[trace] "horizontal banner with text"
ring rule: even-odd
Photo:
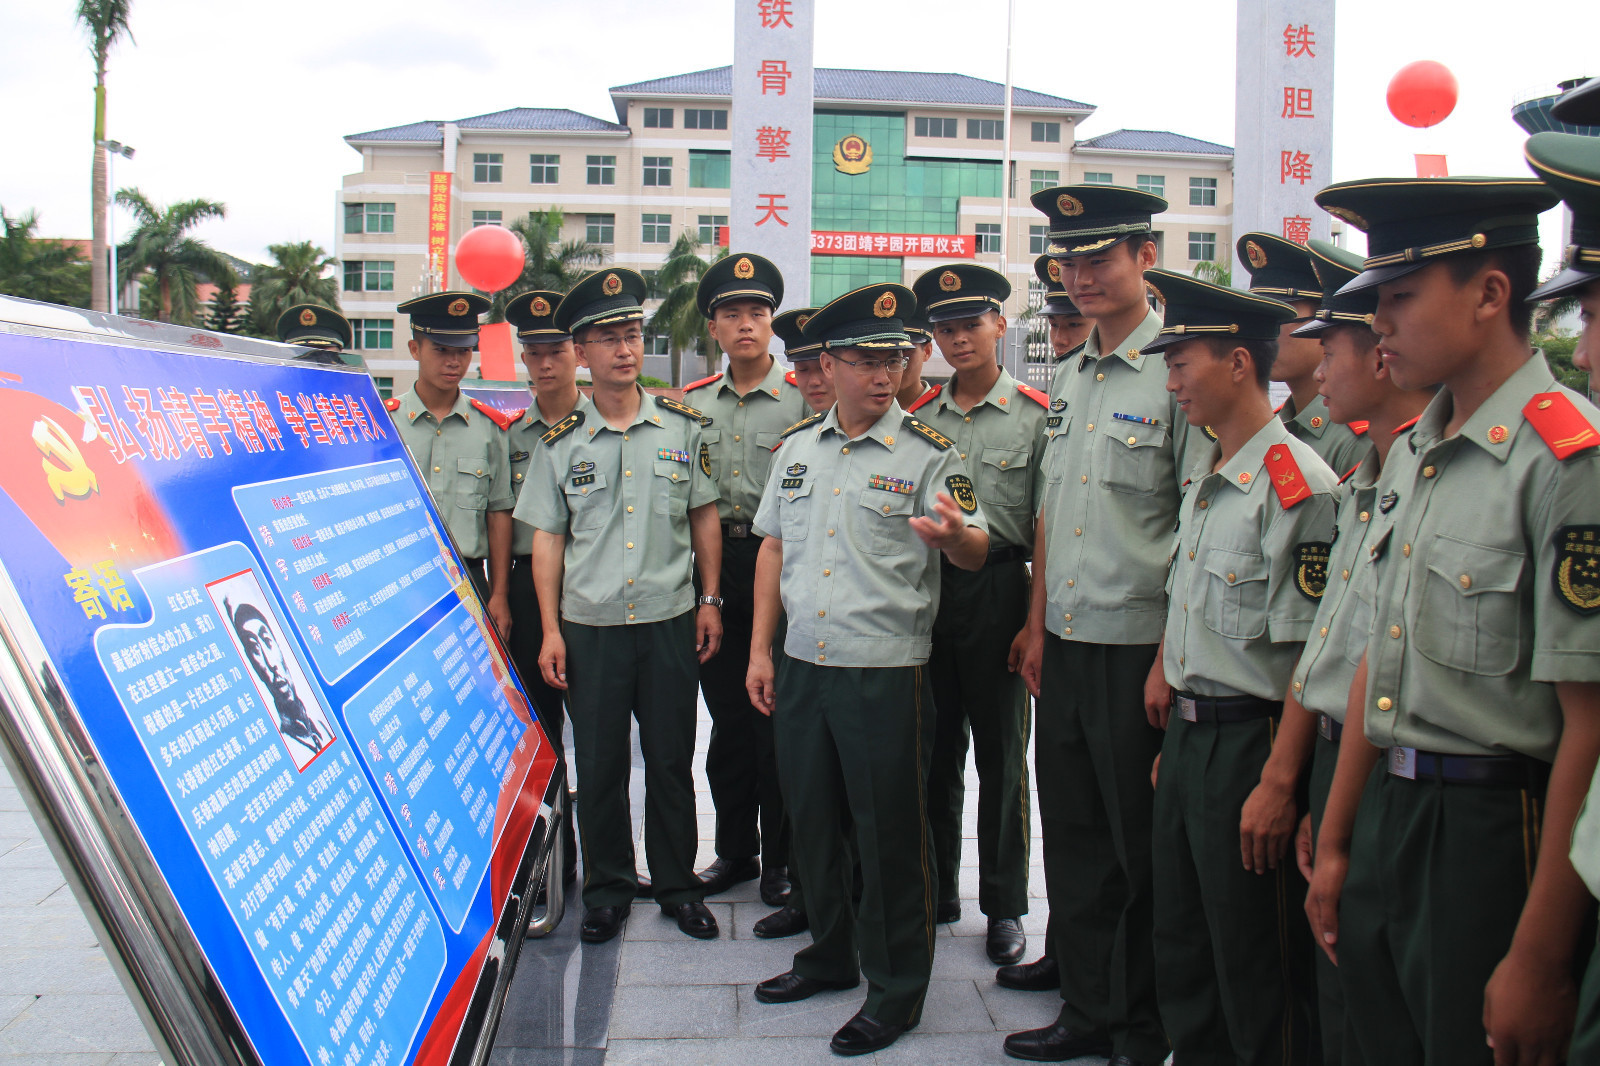
[[[922,235],[916,234],[882,234],[854,232],[812,231],[812,255],[925,256],[952,258],[974,258],[976,236],[969,234]]]

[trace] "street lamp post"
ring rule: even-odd
[[[113,179],[114,158],[118,155],[131,160],[136,150],[115,140],[103,140],[98,143],[108,151],[107,162],[108,211],[107,216],[107,241],[110,257],[109,312],[113,315],[119,314],[119,300],[120,280],[118,276],[117,246],[114,231],[115,183]]]

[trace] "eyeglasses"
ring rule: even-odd
[[[859,375],[872,376],[883,370],[893,374],[905,370],[909,363],[909,359],[905,354],[872,359],[850,360],[834,355],[835,361],[851,366]]]
[[[642,345],[643,339],[642,331],[632,331],[621,335],[603,336],[584,342],[595,347],[616,348],[624,346],[633,347]]]

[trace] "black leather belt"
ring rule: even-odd
[[[1337,745],[1341,740],[1343,729],[1343,724],[1326,714],[1318,713],[1318,732],[1321,737]]]
[[[513,556],[512,562],[513,566],[531,566],[531,554]]]
[[[1434,753],[1395,745],[1386,750],[1386,768],[1390,775],[1410,780],[1435,781],[1452,784],[1525,787],[1542,790],[1548,781],[1550,766],[1542,761],[1522,755],[1461,755]]]
[[[735,523],[723,522],[721,526],[724,537],[732,539],[744,539],[752,537],[760,538],[760,534],[754,531],[751,522]]]
[[[1174,691],[1171,706],[1172,714],[1186,721],[1200,723],[1227,724],[1280,716],[1283,702],[1266,700],[1251,696],[1221,697],[1210,697]]]

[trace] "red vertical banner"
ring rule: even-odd
[[[485,380],[516,381],[516,374],[511,325],[506,322],[484,324],[480,328],[479,335],[480,373]]]
[[[447,290],[449,286],[449,216],[452,173],[435,171],[429,174],[428,268],[435,277],[438,290]]]

